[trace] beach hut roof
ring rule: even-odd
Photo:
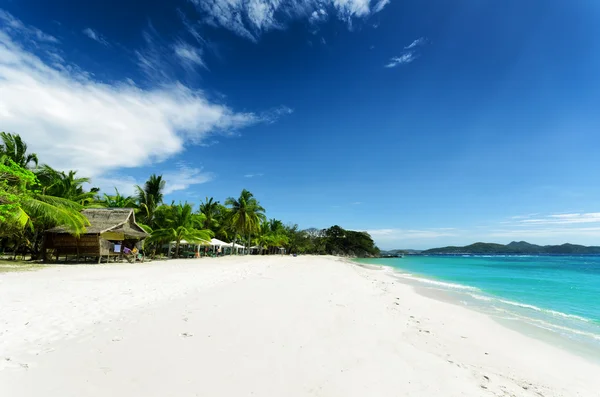
[[[130,208],[99,208],[95,209],[86,209],[80,212],[88,219],[90,225],[86,227],[85,234],[101,234],[107,232],[121,233],[128,237],[139,238],[144,238],[148,236],[144,229],[135,222],[134,210]],[[63,226],[59,226],[46,231],[50,233],[65,234],[71,233]]]

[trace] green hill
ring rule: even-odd
[[[523,241],[518,242],[512,242],[506,245],[491,243],[486,243],[480,242],[462,247],[451,246],[431,249],[422,251],[422,254],[486,254],[490,255],[499,254],[600,254],[600,247],[596,246],[586,246],[570,244],[540,246]]]

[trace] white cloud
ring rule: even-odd
[[[209,172],[204,172],[202,168],[193,167],[186,163],[180,161],[174,169],[163,170],[162,175],[165,182],[164,194],[167,195],[177,191],[188,189],[191,186],[208,182],[214,179],[214,174]],[[97,177],[92,179],[90,186],[101,188],[101,193],[105,193],[110,195],[114,194],[114,188],[118,189],[119,193],[124,196],[134,195],[136,192],[135,185],[143,186],[145,180],[137,180],[131,176],[118,173]]]
[[[563,225],[587,223],[600,223],[600,213],[571,213],[569,214],[556,214],[535,218],[528,218],[517,221],[519,224],[534,225]]]
[[[205,17],[204,22],[216,26],[220,26],[230,30],[243,37],[256,41],[261,34],[270,30],[284,28],[288,21],[296,19],[307,19],[313,24],[323,22],[332,14],[339,19],[348,22],[350,26],[353,19],[364,18],[382,10],[391,0],[254,0],[190,0]]]
[[[190,166],[184,163],[180,163],[176,170],[163,173],[163,177],[166,182],[164,193],[169,194],[175,191],[184,190],[193,185],[205,183],[213,179],[214,178],[213,173],[203,172],[201,168],[190,167]]]
[[[376,13],[382,11],[385,6],[390,3],[390,0],[380,0],[375,6],[373,12]]]
[[[20,36],[29,40],[40,42],[54,43],[58,43],[58,39],[51,35],[47,34],[36,28],[24,24],[19,20],[15,18],[9,13],[1,9],[0,10],[0,19],[2,30],[12,35]]]
[[[206,40],[204,39],[200,33],[198,28],[194,23],[190,22],[184,13],[179,8],[178,10],[178,14],[185,27],[188,32],[198,43],[202,44],[206,44]]]
[[[499,229],[490,231],[487,236],[494,238],[505,238],[513,240],[534,239],[537,244],[561,244],[575,239],[575,242],[581,244],[589,244],[598,245],[598,239],[600,239],[600,227],[556,227],[552,228],[541,228],[519,229],[514,230],[510,229]],[[590,241],[589,238],[596,239]]]
[[[391,58],[388,64],[384,65],[384,67],[389,68],[393,68],[403,64],[407,64],[413,62],[417,57],[413,52],[409,52],[397,57],[395,57]]]
[[[181,151],[185,141],[201,142],[215,132],[227,132],[261,122],[271,122],[286,111],[278,110],[262,114],[236,112],[224,105],[210,102],[201,91],[193,90],[179,83],[166,83],[151,89],[140,89],[130,82],[111,85],[94,81],[88,74],[55,58],[49,64],[23,47],[19,42],[34,39],[39,36],[35,29],[21,30],[21,35],[11,37],[12,30],[0,29],[0,124],[5,131],[20,134],[42,161],[62,170],[77,169],[80,175],[100,177],[122,167],[136,167],[163,160]],[[187,174],[188,181],[199,180],[199,174]],[[22,36],[25,31],[30,36]]]
[[[247,178],[261,177],[264,175],[261,173],[256,173],[254,174],[245,174],[244,177]]]
[[[105,46],[109,46],[109,44],[107,40],[101,35],[99,33],[88,27],[81,32],[91,39]]]
[[[179,59],[183,66],[188,69],[194,69],[198,66],[205,68],[207,68],[202,58],[202,50],[197,48],[182,41],[178,41],[173,47],[173,50],[175,54]]]
[[[422,45],[426,43],[426,39],[423,37],[422,37],[415,40],[409,45],[404,48],[407,49],[412,49],[418,46]]]
[[[122,196],[131,196],[135,194],[135,185],[139,185],[143,184],[143,181],[138,181],[132,176],[120,174],[113,174],[111,175],[103,176],[92,178],[90,185],[90,187],[95,187],[99,188],[101,193],[104,194],[113,195],[116,188]]]
[[[443,228],[439,229],[416,230],[412,229],[378,229],[366,230],[375,240],[386,241],[395,241],[399,242],[407,240],[436,238],[448,236],[455,236],[456,234],[455,229],[451,228]]]
[[[328,14],[325,9],[321,8],[312,12],[309,18],[309,22],[313,24],[316,24],[324,22],[328,19]]]

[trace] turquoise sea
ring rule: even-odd
[[[564,347],[575,349],[580,353],[600,359],[600,256],[408,256],[403,258],[358,260],[362,262],[392,267],[399,279],[420,289],[444,291],[440,294],[449,297],[453,302],[485,312],[505,324]]]

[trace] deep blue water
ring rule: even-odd
[[[517,320],[570,339],[600,346],[600,256],[411,256],[402,258],[363,260],[363,262],[389,266],[397,270],[397,276],[410,282],[424,287],[452,291],[465,305],[475,305],[489,313],[507,320]]]

